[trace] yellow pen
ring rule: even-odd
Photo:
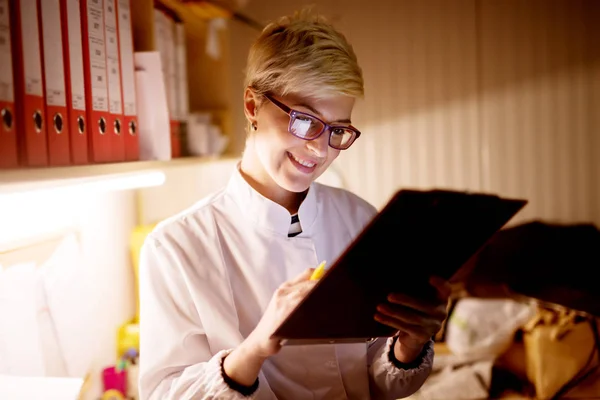
[[[317,280],[321,278],[324,274],[325,273],[325,269],[326,261],[322,261],[318,266],[313,272],[310,278],[310,280]]]

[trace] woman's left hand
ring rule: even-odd
[[[434,294],[418,298],[401,293],[393,293],[388,295],[386,303],[380,304],[374,317],[377,321],[398,330],[398,339],[394,350],[397,360],[403,363],[412,362],[421,352],[426,343],[437,334],[447,316],[447,306],[451,290],[447,281],[438,277],[432,277],[429,282],[435,289]]]

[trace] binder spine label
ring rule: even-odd
[[[117,28],[117,19],[115,5],[115,0],[104,0],[105,8],[106,45],[108,74],[109,100],[110,104],[109,109],[111,114],[122,114],[121,86],[119,56],[119,48]]]
[[[25,90],[26,94],[43,97],[42,76],[42,72],[38,23],[38,16],[36,0],[20,0],[21,31],[23,52],[23,57],[25,84]]]
[[[60,7],[59,0],[45,0],[41,2],[43,49],[44,51],[44,68],[46,96],[46,104],[53,106],[66,106],[66,95],[65,82],[64,63],[61,32]]]
[[[133,47],[130,8],[130,0],[119,0],[118,15],[119,13],[119,24],[118,24],[120,44],[120,55],[122,78],[124,115],[129,116],[133,116],[137,115],[136,104],[135,82],[133,56]]]
[[[179,120],[178,98],[177,67],[175,32],[175,22],[170,18],[164,16],[166,46],[168,67],[167,70],[167,77],[168,83],[167,87],[168,93],[168,103],[172,120]]]
[[[0,59],[3,62],[0,62],[0,101],[10,102],[14,102],[14,87],[12,63],[11,38],[10,31],[9,0],[0,0]]]
[[[69,53],[71,92],[72,96],[71,100],[73,109],[85,111],[85,91],[83,62],[82,39],[82,35],[80,9],[80,0],[67,0],[68,37]]]
[[[177,23],[176,26],[177,73],[178,95],[178,100],[179,118],[185,120],[189,113],[188,80],[187,75],[186,39],[185,36],[185,31],[183,23]]]
[[[167,106],[170,120],[171,118],[172,120],[174,111],[172,107],[170,86],[169,65],[170,65],[168,48],[169,44],[168,31],[168,19],[160,10],[156,9],[154,11],[154,18],[156,29],[155,35],[156,41],[156,46],[160,56],[161,62],[161,70],[163,74],[163,80],[166,92],[167,100]]]
[[[107,72],[104,27],[104,22],[103,5],[101,0],[88,0],[87,5],[89,52],[91,71],[92,107],[94,111],[108,112],[108,97]]]

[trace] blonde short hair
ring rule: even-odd
[[[321,16],[314,15],[308,8],[289,16],[285,16],[267,25],[252,46],[248,56],[246,72],[246,87],[250,87],[259,94],[271,93],[284,96],[288,94],[299,94],[317,97],[325,97],[333,95],[347,95],[353,97],[363,97],[364,91],[362,72],[353,49],[344,36]]]

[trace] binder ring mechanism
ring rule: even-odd
[[[84,134],[85,130],[85,120],[83,116],[78,116],[77,121],[78,130],[79,134]]]
[[[130,121],[128,124],[128,131],[131,136],[136,136],[136,129],[137,129],[135,121]]]
[[[36,110],[33,115],[33,120],[36,133],[41,133],[43,125],[43,118],[42,114],[40,110]]]
[[[98,122],[99,128],[100,130],[100,134],[104,135],[105,133],[106,135],[106,121],[104,117],[101,117]]]
[[[3,125],[5,128],[5,130],[11,130],[13,125],[13,115],[10,109],[6,107],[1,110],[1,117]]]
[[[61,114],[60,113],[56,113],[53,118],[53,125],[56,132],[56,133],[61,134],[63,130],[63,118]]]

